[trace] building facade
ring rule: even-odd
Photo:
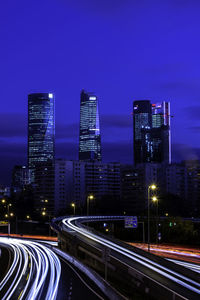
[[[40,216],[45,208],[45,214],[53,215],[54,211],[54,169],[55,147],[55,133],[54,110],[54,95],[51,93],[36,93],[28,95],[28,166],[31,171],[32,169],[32,181],[34,189],[34,204],[35,212]]]
[[[99,116],[98,101],[97,96],[91,93],[88,93],[83,90],[82,89],[80,99],[80,123],[79,146],[79,161],[101,161],[101,140],[100,129]]]
[[[54,95],[51,93],[35,93],[28,95],[28,166],[30,169],[34,169],[36,165],[43,163],[44,164],[47,162],[53,162],[55,153],[54,138],[55,134],[54,113]]]
[[[135,166],[142,163],[171,163],[171,145],[170,122],[170,102],[165,102],[153,104],[148,100],[141,100],[139,101],[134,101],[133,106],[133,117],[134,147],[134,162]]]
[[[109,208],[109,201],[116,201],[115,206],[111,206],[114,211],[120,196],[120,163],[103,163],[96,161],[87,162],[77,161],[69,161],[62,159],[57,159],[55,162],[55,205],[57,213],[66,210],[67,207],[70,207],[71,203],[75,203],[77,210],[79,213],[84,211],[86,207],[87,202],[87,198],[89,195],[93,195],[93,200],[94,201],[90,202],[91,212],[95,212],[102,209],[103,205],[105,205],[105,210]]]
[[[134,101],[133,106],[133,120],[134,142],[134,164],[136,165],[142,163],[150,162],[151,156],[151,145],[150,134],[150,130],[152,126],[152,117],[151,104],[149,100],[142,100],[140,101]]]
[[[32,173],[30,169],[26,166],[17,165],[15,166],[14,167],[12,173],[12,188],[21,190],[22,189],[26,186],[31,184]]]

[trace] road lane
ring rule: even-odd
[[[0,283],[0,300],[19,299],[17,300],[26,299],[31,300],[38,299],[55,300],[57,295],[61,271],[61,266],[60,261],[55,253],[45,246],[36,242],[16,239],[4,238],[0,238],[0,246],[7,247],[9,248],[13,255],[12,262],[8,271]]]
[[[107,219],[112,220],[119,220],[121,217],[99,217],[76,217],[63,219],[63,230],[70,230],[74,231],[88,239],[112,250],[117,254],[112,257],[117,256],[126,257],[126,260],[132,261],[136,264],[141,265],[144,271],[146,268],[148,275],[150,269],[151,273],[150,277],[154,276],[158,284],[165,286],[167,289],[172,290],[175,294],[179,295],[179,293],[184,294],[188,297],[195,299],[200,298],[200,285],[199,280],[194,280],[187,277],[182,274],[177,272],[172,269],[162,265],[142,255],[138,254],[107,239],[97,235],[86,229],[81,226],[82,221],[88,222],[90,221],[102,221]]]

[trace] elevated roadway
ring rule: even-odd
[[[123,220],[125,218],[121,216],[113,217],[95,216],[93,217],[84,217],[62,218],[57,229],[59,233],[59,243],[62,250],[72,254],[86,264],[98,272],[108,280],[126,296],[132,299],[137,293],[142,292],[144,299],[150,297],[153,299],[200,299],[200,279],[196,273],[184,267],[142,250],[131,246],[98,233],[84,225],[90,222]]]

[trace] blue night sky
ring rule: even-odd
[[[199,157],[200,153],[200,44],[199,40],[200,30],[200,20],[199,16],[200,6],[199,0],[166,0],[161,1],[147,0],[9,0],[0,2],[0,37],[1,41],[0,56],[1,105],[0,116],[0,183],[9,184],[12,165],[26,163],[27,149],[27,94],[33,92],[54,92],[56,99],[56,156],[71,159],[78,159],[78,145],[80,90],[84,88],[95,93],[99,99],[103,154],[104,161],[111,161],[132,162],[132,103],[134,99],[149,99],[154,102],[165,100],[171,102],[172,124],[172,149],[174,161],[183,159]]]

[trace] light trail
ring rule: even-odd
[[[87,222],[88,219],[92,221],[105,220],[106,218],[112,220],[112,217],[74,217],[72,218],[67,218],[62,221],[65,226],[92,240],[119,253],[144,266],[172,281],[189,290],[200,295],[200,284],[197,282],[160,264],[153,261],[145,257],[116,244],[89,231],[79,226],[73,224],[74,221],[81,221],[85,220]],[[121,217],[113,217],[113,220],[119,220]]]
[[[196,273],[200,273],[200,265],[195,264],[182,261],[173,259],[166,259],[180,265],[192,270],[193,271],[198,272]]]
[[[181,260],[188,260],[188,262],[195,263],[200,263],[200,251],[197,249],[181,247],[182,246],[164,245],[158,245],[152,244],[151,247],[151,252],[157,255],[174,259]],[[135,247],[140,248],[146,251],[148,250],[148,245],[143,243],[127,243]]]
[[[57,296],[58,288],[61,272],[61,266],[60,261],[56,254],[51,250],[43,245],[36,242],[17,239],[3,238],[0,237],[0,245],[9,249],[13,254],[13,259],[10,267],[7,273],[0,283],[0,298],[3,300],[16,299],[20,300],[25,299],[30,300],[41,299],[50,300],[55,300]]]

